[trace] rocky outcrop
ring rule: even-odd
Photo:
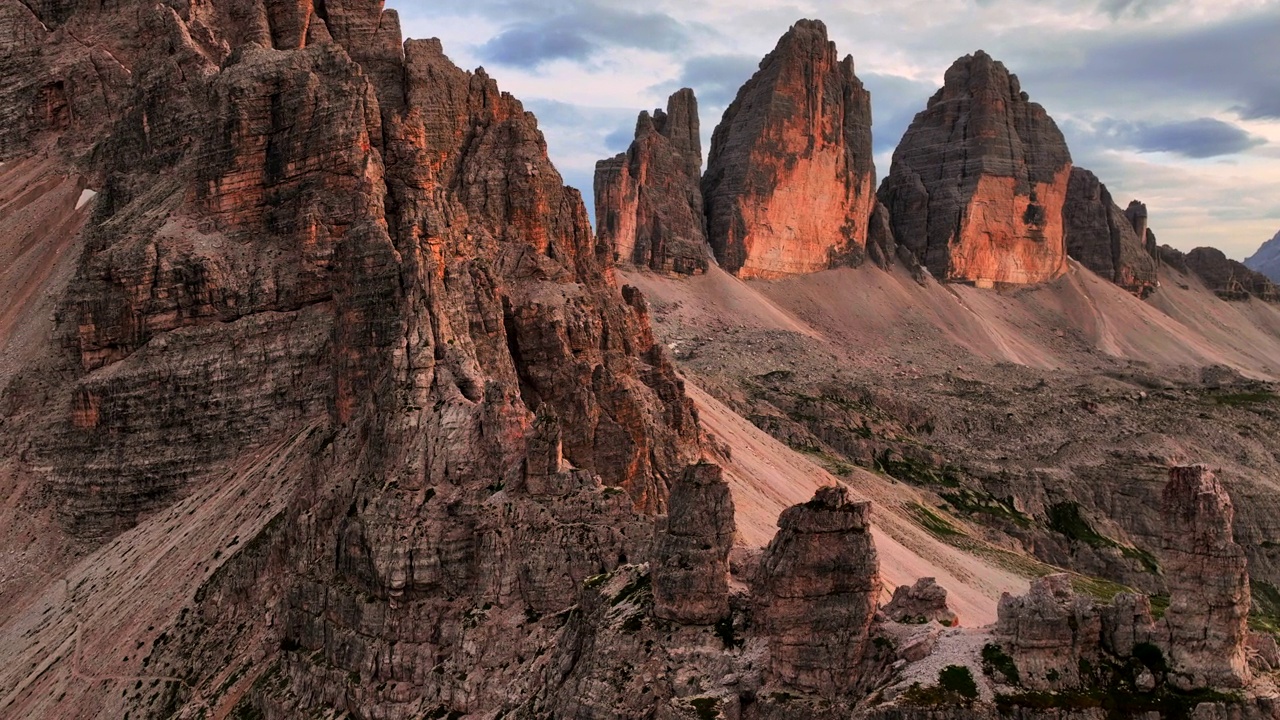
[[[706,272],[711,253],[707,244],[700,182],[702,158],[697,102],[692,90],[685,88],[669,97],[666,111],[642,112],[637,120],[635,138],[627,151],[611,159],[598,161],[595,173],[596,226],[600,241],[611,247],[616,261],[659,271],[692,274]]]
[[[1030,102],[1016,77],[983,51],[958,59],[946,73],[944,85],[916,117],[893,154],[893,164],[878,193],[891,215],[896,242],[908,249],[939,279],[974,283],[988,288],[996,283],[1033,284],[1057,278],[1067,270],[1063,211],[1071,170],[1071,158],[1060,130],[1040,105]]]
[[[878,559],[869,526],[870,503],[852,501],[844,487],[822,487],[810,502],[787,509],[778,519],[779,531],[765,551],[753,590],[758,606],[758,620],[770,651],[769,677],[783,686],[832,697],[851,691],[862,680],[859,667],[869,644],[868,634],[880,594]]]
[[[655,517],[668,511],[669,488],[700,455],[698,421],[663,347],[653,339],[643,296],[614,284],[577,192],[563,186],[534,117],[484,73],[459,70],[435,41],[400,42],[397,17],[377,0],[284,3],[238,0],[225,3],[82,3],[51,36],[19,3],[2,4],[4,19],[21,18],[23,31],[0,35],[6,55],[45,64],[62,41],[89,38],[126,68],[120,106],[81,115],[69,89],[70,123],[3,127],[4,153],[22,152],[44,132],[99,192],[82,261],[60,306],[57,345],[5,389],[4,408],[37,404],[5,419],[6,448],[18,445],[67,532],[79,542],[98,543],[180,500],[220,486],[228,472],[254,473],[257,485],[289,492],[271,532],[233,542],[256,547],[254,597],[158,621],[183,647],[155,652],[189,681],[172,703],[232,709],[218,689],[243,657],[256,659],[255,676],[271,667],[279,682],[244,688],[241,714],[292,715],[320,706],[386,718],[497,711],[547,649],[591,577],[652,559]],[[225,546],[210,549],[203,567],[223,578],[247,574],[245,557]],[[305,442],[313,454],[282,471],[255,459]],[[181,602],[187,606],[207,575],[188,574]]]
[[[898,255],[898,246],[894,238],[891,219],[887,208],[877,200],[869,220],[866,250],[868,258],[879,267],[886,269],[891,266]]]
[[[1208,687],[1236,688],[1245,686],[1251,677],[1246,657],[1247,623],[1251,602],[1245,552],[1233,539],[1234,512],[1230,497],[1215,475],[1205,466],[1174,467],[1162,495],[1161,513],[1164,524],[1162,556],[1170,593],[1170,605],[1165,614],[1172,682],[1186,689]]]
[[[1106,188],[1091,171],[1076,167],[1072,169],[1063,211],[1067,251],[1069,255],[1097,274],[1115,283],[1141,298],[1149,296],[1158,286],[1156,260],[1145,248],[1146,224],[1145,207],[1139,203],[1141,215],[1132,203],[1128,212],[1121,211]]]
[[[660,525],[652,567],[655,616],[685,624],[711,624],[726,617],[729,612],[728,593],[729,553],[733,545],[735,528],[733,501],[719,465],[701,464],[689,467],[672,488],[666,522]]]
[[[819,271],[837,264],[858,264],[864,255],[874,198],[875,171],[872,158],[870,96],[854,73],[852,57],[839,60],[822,22],[802,19],[785,34],[725,112],[713,136],[707,168],[702,183],[711,246],[721,266],[742,278],[776,278]]]
[[[0,63],[6,67],[0,82],[0,161],[7,160],[54,142],[76,155],[86,152],[103,127],[118,115],[129,91],[130,74],[113,53],[111,43],[86,43],[68,28],[61,26],[72,8],[64,4],[7,2],[0,5]]]
[[[1000,599],[994,637],[1016,663],[1022,684],[1035,690],[1053,690],[1080,686],[1087,679],[1080,676],[1080,659],[1096,659],[1102,633],[1102,619],[1092,599],[1074,592],[1069,575],[1057,574],[1034,580],[1027,595],[1014,597],[1006,593]]]
[[[1120,658],[1128,658],[1132,656],[1136,647],[1145,643],[1153,643],[1157,637],[1155,623],[1152,616],[1150,598],[1145,595],[1124,592],[1117,594],[1108,605],[1100,607],[1102,622],[1102,647],[1113,656]]]
[[[1275,283],[1280,283],[1280,231],[1274,237],[1265,243],[1251,256],[1244,261],[1244,265],[1250,269],[1266,276]]]
[[[1280,302],[1280,287],[1263,274],[1250,269],[1238,261],[1227,258],[1222,251],[1211,247],[1199,247],[1185,254],[1166,245],[1161,247],[1160,252],[1163,263],[1195,275],[1211,290],[1224,300],[1243,301],[1253,297],[1269,302]]]
[[[903,585],[895,589],[890,602],[880,610],[891,621],[902,623],[924,623],[934,621],[948,627],[959,625],[959,619],[955,612],[947,605],[947,590],[937,584],[935,578],[922,578],[913,585]]]
[[[1125,210],[1125,215],[1139,240],[1141,240],[1145,251],[1159,263],[1158,247],[1154,233],[1150,229],[1148,224],[1149,220],[1147,205],[1137,200],[1132,200]]]

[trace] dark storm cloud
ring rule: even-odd
[[[624,126],[606,135],[604,139],[605,146],[608,150],[618,153],[624,152],[627,150],[634,139],[634,126]]]
[[[544,62],[557,59],[584,60],[598,50],[598,44],[567,28],[540,28],[528,26],[520,26],[506,31],[487,42],[479,48],[479,55],[484,61],[502,65],[535,66]]]
[[[921,82],[898,76],[873,73],[860,73],[859,76],[870,93],[873,115],[873,150],[877,154],[893,150],[898,144],[916,114],[925,108],[928,98],[937,90],[937,86],[931,83]]]
[[[1216,106],[1222,110],[1232,110],[1245,119],[1280,119],[1280,51],[1275,50],[1280,33],[1280,8],[1272,7],[1263,12],[1177,32],[1161,33],[1158,29],[1109,37],[1099,42],[1086,35],[1075,40],[1062,39],[1079,49],[1077,63],[1041,62],[1023,69],[1025,87],[1046,88],[1062,97],[1080,97],[1082,84],[1091,88],[1089,97],[1081,99],[1094,104],[1107,101],[1140,104],[1145,97],[1155,103],[1175,96]]]
[[[1131,149],[1141,152],[1167,152],[1194,159],[1201,159],[1236,154],[1264,144],[1265,140],[1250,134],[1236,125],[1213,118],[1204,118],[1165,122],[1129,121],[1110,119],[1095,123],[1093,127],[1083,127],[1069,121],[1063,124],[1064,133],[1084,141],[1083,145],[1096,150],[1100,147]]]
[[[661,85],[656,88],[669,93],[683,87],[693,88],[700,104],[712,108],[724,108],[733,100],[741,86],[757,71],[761,59],[755,56],[730,54],[726,55],[707,55],[691,57],[684,62],[679,76],[673,81]]]
[[[528,16],[509,25],[498,35],[477,48],[479,57],[486,62],[517,66],[536,66],[557,59],[582,61],[606,52],[615,47],[664,51],[680,50],[690,41],[690,28],[663,13],[635,12],[587,3],[574,3],[536,16]]]
[[[1136,123],[1124,133],[1135,149],[1145,152],[1172,152],[1191,158],[1206,158],[1237,153],[1264,143],[1263,139],[1251,135],[1237,126],[1212,118],[1201,118],[1193,120],[1160,124]]]

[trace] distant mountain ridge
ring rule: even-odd
[[[1246,266],[1269,277],[1273,281],[1280,282],[1280,231],[1273,238],[1265,243],[1250,257],[1243,262]]]

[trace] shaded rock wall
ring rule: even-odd
[[[1096,273],[1140,297],[1148,297],[1158,286],[1156,260],[1145,248],[1146,225],[1145,206],[1140,217],[1131,204],[1129,213],[1120,210],[1107,189],[1091,171],[1076,167],[1072,169],[1063,213],[1068,254]]]
[[[707,244],[700,182],[702,158],[697,102],[692,90],[685,88],[669,97],[666,111],[642,112],[637,121],[635,139],[626,152],[596,164],[595,189],[597,231],[600,241],[612,248],[615,259],[619,262],[667,272],[690,274],[705,272],[710,258],[710,250]]]
[[[729,106],[714,133],[703,185],[710,244],[721,267],[743,278],[774,278],[819,271],[837,264],[857,264],[864,256],[870,216],[874,205],[874,165],[872,160],[870,95],[855,74],[851,56],[841,62],[822,22],[802,19],[785,34]]]

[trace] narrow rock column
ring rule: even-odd
[[[735,533],[734,508],[730,491],[719,465],[701,463],[688,467],[672,489],[669,500],[669,512],[664,525],[659,528],[652,576],[655,616],[685,624],[710,624],[728,616],[728,557]]]
[[[1162,496],[1163,534],[1163,561],[1170,592],[1170,606],[1164,617],[1169,643],[1171,682],[1184,689],[1211,687],[1242,687],[1251,680],[1245,652],[1248,616],[1251,600],[1245,553],[1234,541],[1232,527],[1234,512],[1229,495],[1213,473],[1202,465],[1173,468]]]
[[[780,529],[766,550],[754,590],[759,606],[758,615],[770,647],[769,676],[785,686],[832,697],[855,690],[860,679],[859,665],[862,660],[881,587],[876,549],[870,531],[870,502],[852,502],[843,486],[821,488],[810,502],[787,509],[778,519]]]

